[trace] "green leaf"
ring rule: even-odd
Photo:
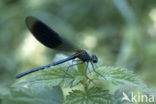
[[[68,93],[70,94],[66,96],[65,104],[112,104],[112,99],[113,99],[112,95],[109,94],[108,90],[105,90],[98,88],[93,87],[85,91],[78,90],[74,90],[71,92]]]
[[[63,65],[59,65],[51,68],[49,68],[45,70],[39,72],[41,73],[37,73],[33,76],[26,77],[28,78],[26,80],[22,80],[16,83],[17,84],[30,84],[28,85],[35,84],[39,84],[53,86],[61,85],[65,87],[72,86],[79,84],[82,79],[83,81],[84,76],[78,71],[76,65],[75,67],[71,67],[68,71],[69,72],[66,72],[67,68],[68,68],[66,64],[61,64]],[[69,67],[69,64],[68,65]]]
[[[116,90],[113,96],[114,98],[113,102],[115,103],[113,104],[139,104],[135,102],[130,102],[126,100],[124,100],[122,101],[123,96],[124,98],[123,92],[126,93],[127,97],[128,95],[128,98],[131,98],[131,92],[133,91],[128,91],[130,90],[119,88],[121,89]],[[130,99],[130,100],[131,100],[132,99]]]
[[[63,96],[62,91],[60,88],[61,87],[56,86],[52,88],[50,88],[46,86],[25,86],[23,87],[17,87],[11,88],[10,93],[7,95],[3,96],[3,104],[62,104],[63,100]]]
[[[76,65],[78,66],[79,73],[81,73],[81,75],[84,75],[85,71],[86,65],[84,62],[84,64],[80,64]]]
[[[135,87],[140,90],[149,94],[153,94],[152,93],[134,74],[126,69],[122,68],[114,67],[99,67],[97,70],[98,72],[102,74],[105,78],[104,80],[99,74],[98,78],[99,80],[106,81],[110,83],[112,83],[116,85],[126,85]]]
[[[62,64],[56,65],[58,66],[53,66],[49,68],[43,70],[38,73],[34,73],[34,75],[29,76],[24,80],[19,81],[15,84],[21,84],[21,85],[25,84],[29,84],[29,85],[33,84],[37,85],[39,84],[53,86],[61,85],[65,87],[74,86],[80,83],[80,81],[84,79],[84,74],[81,73],[78,69],[77,65],[73,65],[75,66],[69,68],[69,69],[67,68],[71,65],[72,65],[72,61],[68,61],[68,62]],[[58,60],[66,58],[67,56],[60,54],[58,55],[56,55],[55,59],[54,57],[54,61],[58,61]],[[68,71],[66,70],[68,69]]]

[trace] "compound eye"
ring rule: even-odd
[[[92,55],[92,61],[93,63],[97,63],[98,61],[98,59],[96,55]]]

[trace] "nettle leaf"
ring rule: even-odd
[[[152,94],[152,92],[138,79],[132,72],[127,70],[127,69],[115,67],[99,67],[97,70],[98,72],[102,74],[105,78],[106,79],[102,78],[99,74],[98,79],[100,80],[110,82],[113,84],[118,85],[124,85],[124,84],[126,85],[135,87],[144,92],[150,94]]]
[[[109,95],[109,91],[107,90],[100,89],[100,88],[93,87],[85,91],[78,90],[74,90],[71,92],[68,93],[70,94],[66,96],[65,104],[112,104],[112,101],[113,97],[110,93]]]
[[[133,92],[127,89],[121,88],[117,90],[116,90],[114,94],[113,93],[114,101],[113,99],[114,104],[139,104],[136,102],[128,101],[131,100],[131,93]],[[129,100],[125,99],[122,99],[126,96],[123,94],[127,94],[125,95],[127,96]]]
[[[32,84],[41,85],[39,84],[53,86],[61,85],[65,87],[74,86],[80,83],[81,79],[82,81],[84,77],[85,76],[81,74],[78,70],[77,65],[73,65],[75,66],[69,68],[67,73],[67,69],[71,64],[72,66],[72,61],[67,61],[69,62],[66,62],[62,64],[55,66],[53,66],[49,68],[47,68],[43,70],[38,73],[33,73],[32,76],[29,76],[25,79],[27,80],[22,80],[16,83],[15,84],[23,86],[23,85],[27,84],[31,85]],[[58,60],[66,58],[65,56],[61,54],[62,55],[57,55],[55,59],[54,59],[56,63],[56,59],[58,62]]]
[[[10,89],[10,93],[7,95],[3,96],[3,104],[62,104],[63,100],[63,95],[62,91],[60,87],[56,86],[52,88],[50,88],[46,86],[26,86],[22,87],[16,87],[16,88],[14,87]]]
[[[84,76],[78,71],[76,66],[72,67],[67,71],[69,72],[66,72],[67,68],[68,68],[69,64],[68,65],[68,66],[66,64],[63,64],[59,65],[46,69],[42,71],[39,72],[41,73],[35,73],[37,74],[27,77],[27,79],[26,80],[22,80],[14,84],[20,85],[29,84],[29,85],[34,84],[39,84],[52,86],[61,85],[65,87],[72,86],[79,84],[82,79],[83,81]]]

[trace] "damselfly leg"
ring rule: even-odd
[[[85,62],[83,62],[80,60],[72,60],[72,61],[72,65],[68,66],[66,70],[65,71],[63,78],[60,82],[59,85],[63,82],[65,78],[68,73],[69,69],[74,66],[77,65],[83,64]],[[76,63],[74,64],[73,62],[75,61],[80,61],[82,62]],[[72,83],[72,82],[71,81],[71,83]]]
[[[86,66],[85,73],[84,73],[86,78],[96,86],[96,85],[93,81],[93,80],[88,77],[87,74],[87,73],[89,62],[87,62]]]
[[[93,71],[99,75],[106,80],[106,78],[101,74],[95,70],[94,65],[91,61],[91,63]]]

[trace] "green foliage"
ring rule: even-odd
[[[133,87],[138,89],[151,95],[151,91],[129,70],[132,70],[135,74],[139,74],[139,78],[150,88],[155,90],[156,88],[156,48],[156,39],[155,30],[156,22],[155,18],[156,10],[155,11],[156,4],[156,0],[150,0],[149,2],[146,0],[85,0],[68,0],[64,1],[58,0],[1,0],[0,3],[0,33],[0,75],[0,103],[13,104],[35,103],[34,99],[38,98],[42,99],[41,95],[45,94],[42,89],[52,92],[51,87],[61,84],[61,89],[68,88],[70,93],[75,86],[79,92],[85,93],[81,87],[89,86],[88,90],[93,87],[95,91],[96,89],[95,85],[89,82],[84,75],[84,66],[76,66],[70,69],[65,77],[65,80],[60,84],[60,83],[64,75],[65,69],[69,66],[65,64],[38,73],[32,74],[28,77],[23,78],[14,83],[16,74],[21,72],[44,65],[50,62],[57,53],[42,47],[40,43],[36,45],[34,39],[32,43],[27,27],[26,29],[24,20],[26,16],[31,15],[38,17],[45,22],[61,35],[72,41],[73,43],[78,44],[80,48],[90,50],[96,54],[105,63],[102,65],[124,67],[128,69],[128,71],[122,68],[114,67],[100,67],[96,70],[100,73],[102,73],[105,79],[93,72],[87,74],[103,91],[107,90],[111,93],[115,100],[115,104],[130,104],[127,102],[121,102],[122,91],[116,91],[116,87],[120,88],[127,87]],[[23,96],[29,101],[24,102],[17,100]],[[66,94],[62,95],[59,93],[57,94],[66,97]],[[14,88],[8,88],[13,84]],[[36,94],[30,93],[34,90]],[[20,97],[16,97],[15,94],[20,95]],[[100,85],[95,82],[100,81]],[[24,86],[29,86],[26,90]],[[51,98],[45,97],[46,100]],[[19,92],[14,89],[19,89]],[[38,104],[41,103],[37,100]],[[71,65],[71,62],[67,63]],[[41,86],[47,86],[44,88]],[[52,94],[48,96],[54,96]]]
[[[62,104],[63,100],[63,96],[62,91],[60,88],[61,87],[56,86],[54,87],[50,87],[43,85],[33,86],[35,85],[24,85],[26,86],[21,86],[15,87],[10,89],[10,93],[9,94],[4,96],[3,99],[3,104]]]
[[[93,72],[95,71],[88,71],[88,72],[87,76],[93,81],[91,81],[84,75],[85,65],[85,64],[80,65],[76,65],[72,67],[67,71],[68,66],[72,62],[67,62],[67,63],[59,65],[56,66],[42,71],[41,72],[34,75],[27,77],[23,80],[18,81],[10,88],[10,92],[7,95],[3,96],[3,100],[4,104],[16,104],[20,103],[27,104],[62,104],[64,101],[64,104],[116,104],[113,102],[120,102],[120,104],[125,104],[121,100],[122,95],[122,91],[117,91],[113,94],[110,94],[108,89],[107,89],[103,86],[98,86],[96,85],[96,81],[100,81],[102,83],[109,82],[109,83],[119,87],[125,85],[131,87],[129,86],[135,87],[141,91],[148,93],[146,94],[151,94],[150,90],[143,85],[139,79],[131,72],[126,70],[126,69],[114,67],[100,67],[95,70],[101,74],[99,75],[100,74]],[[61,86],[62,89],[67,88],[69,89],[68,94],[63,94],[59,86]],[[77,87],[79,89],[71,89]],[[126,103],[129,104],[133,104],[131,103]],[[81,86],[83,87],[78,87]],[[64,100],[62,99],[65,98]]]
[[[114,93],[113,97],[114,97],[113,103],[116,104],[138,104],[134,102],[124,101],[120,100],[123,98],[123,92],[126,92],[127,96],[130,98],[131,95],[130,94],[131,92],[127,90],[123,89],[119,88],[121,89],[117,89]]]
[[[112,104],[113,97],[111,96],[113,95],[110,95],[108,90],[105,90],[98,88],[93,87],[86,90],[87,91],[74,90],[71,92],[69,92],[69,96],[68,94],[66,98],[65,104]]]
[[[117,85],[125,85],[138,88],[140,90],[146,93],[151,94],[153,93],[138,79],[139,78],[135,76],[137,75],[135,75],[130,71],[127,70],[127,69],[115,67],[99,67],[97,70],[105,77],[106,81],[108,81],[110,83]],[[99,75],[98,79],[104,81],[102,77],[100,76]]]
[[[69,72],[66,72],[66,68],[68,68],[67,64],[69,63],[68,61],[68,63],[63,65],[59,65],[54,68],[50,68],[42,71],[42,72],[35,75],[31,77],[28,77],[25,81],[19,82],[18,82],[14,85],[22,85],[26,83],[31,84],[29,85],[36,84],[36,85],[39,84],[48,85],[55,86],[61,84],[61,86],[68,87],[73,86],[79,83],[80,83],[81,80],[83,80],[84,76],[78,71],[76,65],[75,67],[71,67],[68,71]]]

